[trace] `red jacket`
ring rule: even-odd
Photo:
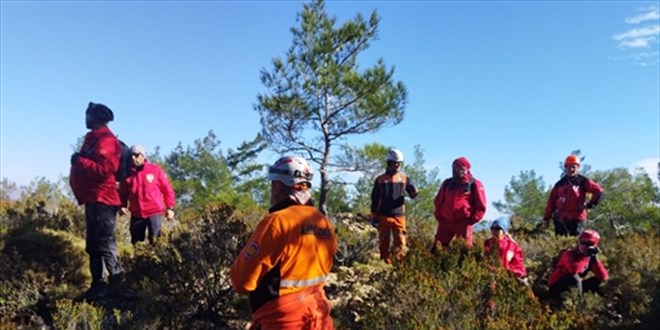
[[[463,223],[467,225],[471,225],[480,221],[484,216],[486,209],[486,199],[483,184],[478,180],[473,178],[468,174],[459,181],[452,178],[447,179],[442,183],[434,201],[435,208],[434,215],[439,223],[449,223],[454,224]]]
[[[591,257],[588,256],[579,252],[577,248],[562,251],[556,264],[548,280],[548,286],[551,286],[565,276],[577,274],[584,279],[586,276],[588,271],[592,271],[596,277],[602,281],[608,280],[608,273],[601,261],[598,259],[594,258],[595,262],[591,262]]]
[[[557,182],[553,188],[548,199],[543,219],[548,221],[553,215],[556,210],[558,211],[559,220],[568,219],[585,221],[587,218],[587,208],[594,206],[599,202],[602,195],[603,189],[594,181],[581,175],[573,178],[566,176]],[[585,205],[586,193],[591,193],[591,198]]]
[[[509,236],[505,236],[499,240],[499,256],[502,266],[513,273],[516,277],[521,278],[526,276],[526,270],[524,266],[524,256],[522,248],[513,240]],[[484,252],[487,256],[497,248],[497,240],[491,237],[484,242]]]
[[[175,205],[175,193],[163,170],[157,165],[145,161],[144,165],[138,168],[133,168],[130,175],[121,185],[120,191],[122,199],[122,207],[128,205],[132,217],[143,218],[158,214],[162,214],[166,208],[173,208]]]
[[[86,134],[83,144],[79,153],[80,157],[71,166],[69,181],[73,192],[79,204],[85,204],[95,202],[99,202],[108,205],[115,206],[119,206],[121,203],[114,174],[119,167],[121,148],[118,140],[107,125]]]

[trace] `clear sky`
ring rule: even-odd
[[[464,155],[472,162],[474,175],[485,183],[488,202],[501,200],[505,185],[521,171],[534,169],[550,185],[561,175],[557,165],[573,150],[580,148],[594,171],[645,166],[655,174],[660,155],[660,67],[659,63],[660,5],[659,1],[504,1],[329,1],[325,9],[341,23],[361,12],[366,18],[375,9],[381,18],[378,39],[358,58],[363,69],[382,57],[387,65],[395,67],[395,78],[408,86],[409,98],[404,121],[400,125],[348,140],[355,145],[374,142],[397,147],[411,158],[414,145],[422,145],[429,168],[438,167],[442,178],[450,175],[451,160]],[[262,68],[270,69],[272,57],[282,56],[291,44],[290,28],[297,25],[296,14],[303,9],[301,1],[0,1],[0,108],[1,176],[23,185],[40,176],[53,180],[67,174],[72,147],[85,132],[84,111],[89,101],[107,104],[116,114],[110,128],[127,144],[141,143],[150,151],[160,145],[162,154],[169,154],[180,141],[186,147],[212,129],[220,139],[223,152],[253,138],[260,129],[258,113],[252,109],[258,93],[265,92],[258,75]],[[486,219],[499,215],[491,206]],[[276,156],[265,154],[264,163]]]

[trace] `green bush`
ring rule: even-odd
[[[25,231],[23,227],[15,231],[8,233],[2,253],[10,255],[15,254],[20,263],[20,268],[27,269],[43,273],[57,285],[65,283],[78,286],[83,284],[89,277],[88,263],[84,249],[84,241],[66,232],[57,231],[50,229],[40,229],[33,231]]]
[[[87,303],[76,303],[68,299],[63,299],[56,302],[57,310],[53,316],[53,327],[56,329],[78,329],[101,330],[104,318],[104,312],[103,308],[94,306]]]
[[[158,328],[166,327],[175,328],[205,328],[212,327],[228,328],[233,322],[250,319],[243,309],[233,307],[242,299],[233,292],[229,278],[229,269],[247,238],[248,233],[245,224],[237,220],[230,220],[233,210],[228,207],[209,210],[200,221],[190,223],[180,231],[172,233],[168,241],[160,241],[155,246],[143,245],[136,248],[134,258],[128,261],[125,266],[129,279],[134,283],[139,283],[140,299],[133,320],[137,324],[152,324]]]
[[[332,313],[337,329],[655,329],[660,321],[660,262],[658,234],[602,229],[600,258],[609,270],[610,278],[603,286],[603,295],[586,294],[581,298],[574,289],[565,294],[563,307],[552,310],[545,298],[552,259],[563,249],[575,246],[575,237],[555,237],[552,232],[513,216],[511,233],[524,250],[531,289],[522,286],[505,271],[490,271],[480,249],[489,232],[475,232],[475,246],[470,251],[458,240],[435,257],[428,250],[436,224],[414,214],[408,220],[409,253],[402,261],[387,265],[378,260],[376,233],[364,216],[346,214],[344,219],[337,218],[339,250],[326,290],[333,307]],[[0,264],[7,267],[0,267],[0,328],[102,328],[107,329],[218,328],[243,329],[250,320],[245,297],[232,291],[228,275],[230,267],[252,228],[264,214],[264,210],[257,208],[240,209],[212,204],[201,210],[177,212],[178,225],[163,230],[163,235],[156,245],[140,244],[134,247],[128,243],[128,217],[119,217],[117,221],[118,246],[129,285],[138,290],[139,298],[133,301],[111,300],[92,305],[81,302],[76,297],[86,286],[89,277],[84,249],[84,216],[80,207],[66,204],[57,208],[33,200],[27,201],[0,200]]]

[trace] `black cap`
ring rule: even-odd
[[[106,106],[102,104],[98,103],[89,102],[88,107],[85,113],[90,116],[99,122],[105,124],[113,120],[114,118],[113,112]]]

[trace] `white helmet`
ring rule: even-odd
[[[277,160],[269,169],[268,177],[270,181],[278,181],[290,187],[299,183],[308,183],[311,187],[311,182],[313,175],[311,168],[305,159],[297,156],[286,156]]]
[[[403,162],[404,158],[403,154],[400,150],[396,149],[390,149],[388,152],[387,157],[387,161],[398,162]]]

